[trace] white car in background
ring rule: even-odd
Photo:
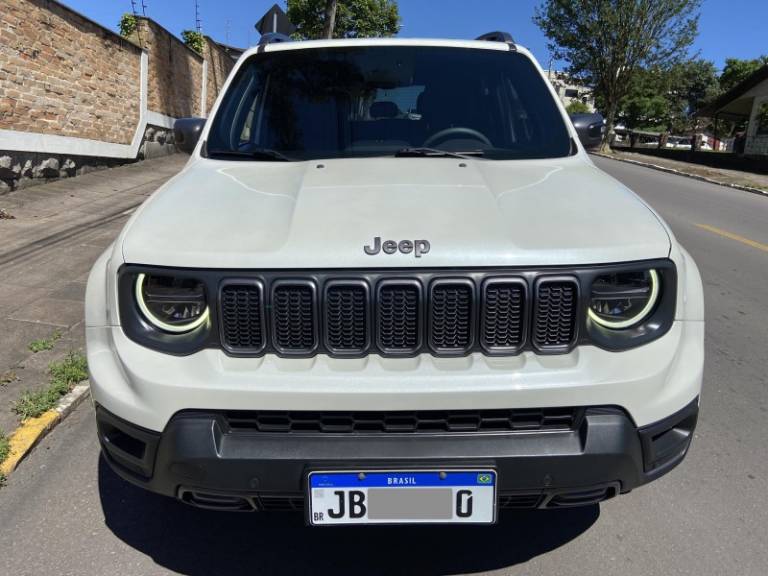
[[[120,476],[139,486],[203,508],[226,510],[303,510],[309,524],[404,523],[493,523],[500,508],[555,508],[592,504],[634,489],[668,472],[684,459],[697,420],[704,354],[704,317],[701,279],[695,263],[656,213],[630,190],[593,166],[559,100],[530,53],[502,32],[471,40],[370,39],[293,42],[270,34],[239,60],[209,118],[178,121],[176,144],[191,151],[190,162],[135,213],[112,247],[95,264],[86,289],[87,352],[103,457]]]

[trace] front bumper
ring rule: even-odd
[[[207,508],[242,510],[303,507],[307,473],[313,470],[493,468],[498,471],[500,507],[559,507],[591,504],[637,487],[665,474],[683,460],[690,444],[698,413],[698,397],[680,411],[653,425],[637,428],[630,417],[618,407],[587,408],[573,430],[559,431],[459,434],[286,434],[255,432],[245,433],[229,428],[222,412],[194,411],[176,413],[162,433],[142,429],[115,416],[101,406],[96,407],[99,435],[105,459],[120,476],[149,490]]]

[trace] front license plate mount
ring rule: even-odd
[[[401,524],[493,524],[496,520],[496,500],[497,475],[494,469],[449,469],[445,470],[359,470],[313,471],[308,474],[308,522],[312,525]]]

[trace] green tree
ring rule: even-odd
[[[566,110],[568,114],[576,114],[587,113],[591,112],[590,107],[584,103],[578,100],[575,100],[566,106]]]
[[[128,38],[137,31],[138,25],[137,17],[130,13],[124,13],[119,21],[118,26],[120,33],[123,37]]]
[[[698,131],[704,127],[701,120],[692,114],[705,103],[715,97],[720,91],[719,81],[714,63],[701,59],[681,62],[672,67],[669,72],[669,89],[667,96],[670,103],[670,120],[668,126],[668,131],[682,133],[693,131]]]
[[[671,87],[671,81],[670,74],[666,71],[656,68],[647,69],[641,68],[634,74],[625,96],[621,99],[617,113],[617,120],[631,130],[663,131],[669,123],[671,115],[671,109],[669,95]]]
[[[620,103],[617,115],[618,120],[631,130],[641,130],[682,134],[698,130],[704,127],[700,119],[693,117],[693,112],[719,92],[719,87],[715,65],[709,61],[696,59],[678,63],[666,69],[657,67],[638,69]]]
[[[192,30],[182,30],[181,35],[182,39],[187,46],[199,54],[202,55],[205,48],[205,39],[202,33]]]
[[[306,39],[331,37],[338,38],[378,37],[395,35],[399,29],[400,18],[397,3],[393,0],[287,0],[287,15],[296,29],[296,37]]]
[[[764,65],[768,64],[768,56],[764,55],[752,60],[746,59],[729,58],[725,60],[725,65],[720,75],[719,80],[721,91],[726,92],[737,85],[747,77]]]
[[[606,146],[614,125],[621,101],[627,94],[633,78],[641,68],[668,67],[682,59],[697,34],[700,0],[545,0],[536,10],[534,21],[549,39],[549,49],[555,58],[566,60],[569,64],[568,72],[593,87],[596,95],[603,104],[606,118],[606,134],[602,147]]]

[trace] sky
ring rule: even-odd
[[[402,24],[400,36],[411,37],[473,38],[485,32],[503,30],[510,32],[516,42],[530,49],[543,67],[547,68],[550,61],[546,38],[532,21],[535,7],[541,4],[540,0],[398,0]],[[703,0],[698,35],[690,53],[713,61],[719,70],[727,57],[749,59],[768,53],[768,0]],[[276,0],[198,0],[203,32],[219,41],[241,47],[253,45],[259,36],[252,26],[274,4]],[[175,34],[195,27],[195,0],[143,0],[148,16]],[[115,30],[122,13],[131,11],[131,0],[63,0],[63,3],[103,25]],[[142,9],[142,0],[134,0],[140,14]],[[554,68],[562,67],[562,63],[554,62]],[[284,7],[284,0],[277,0]]]

